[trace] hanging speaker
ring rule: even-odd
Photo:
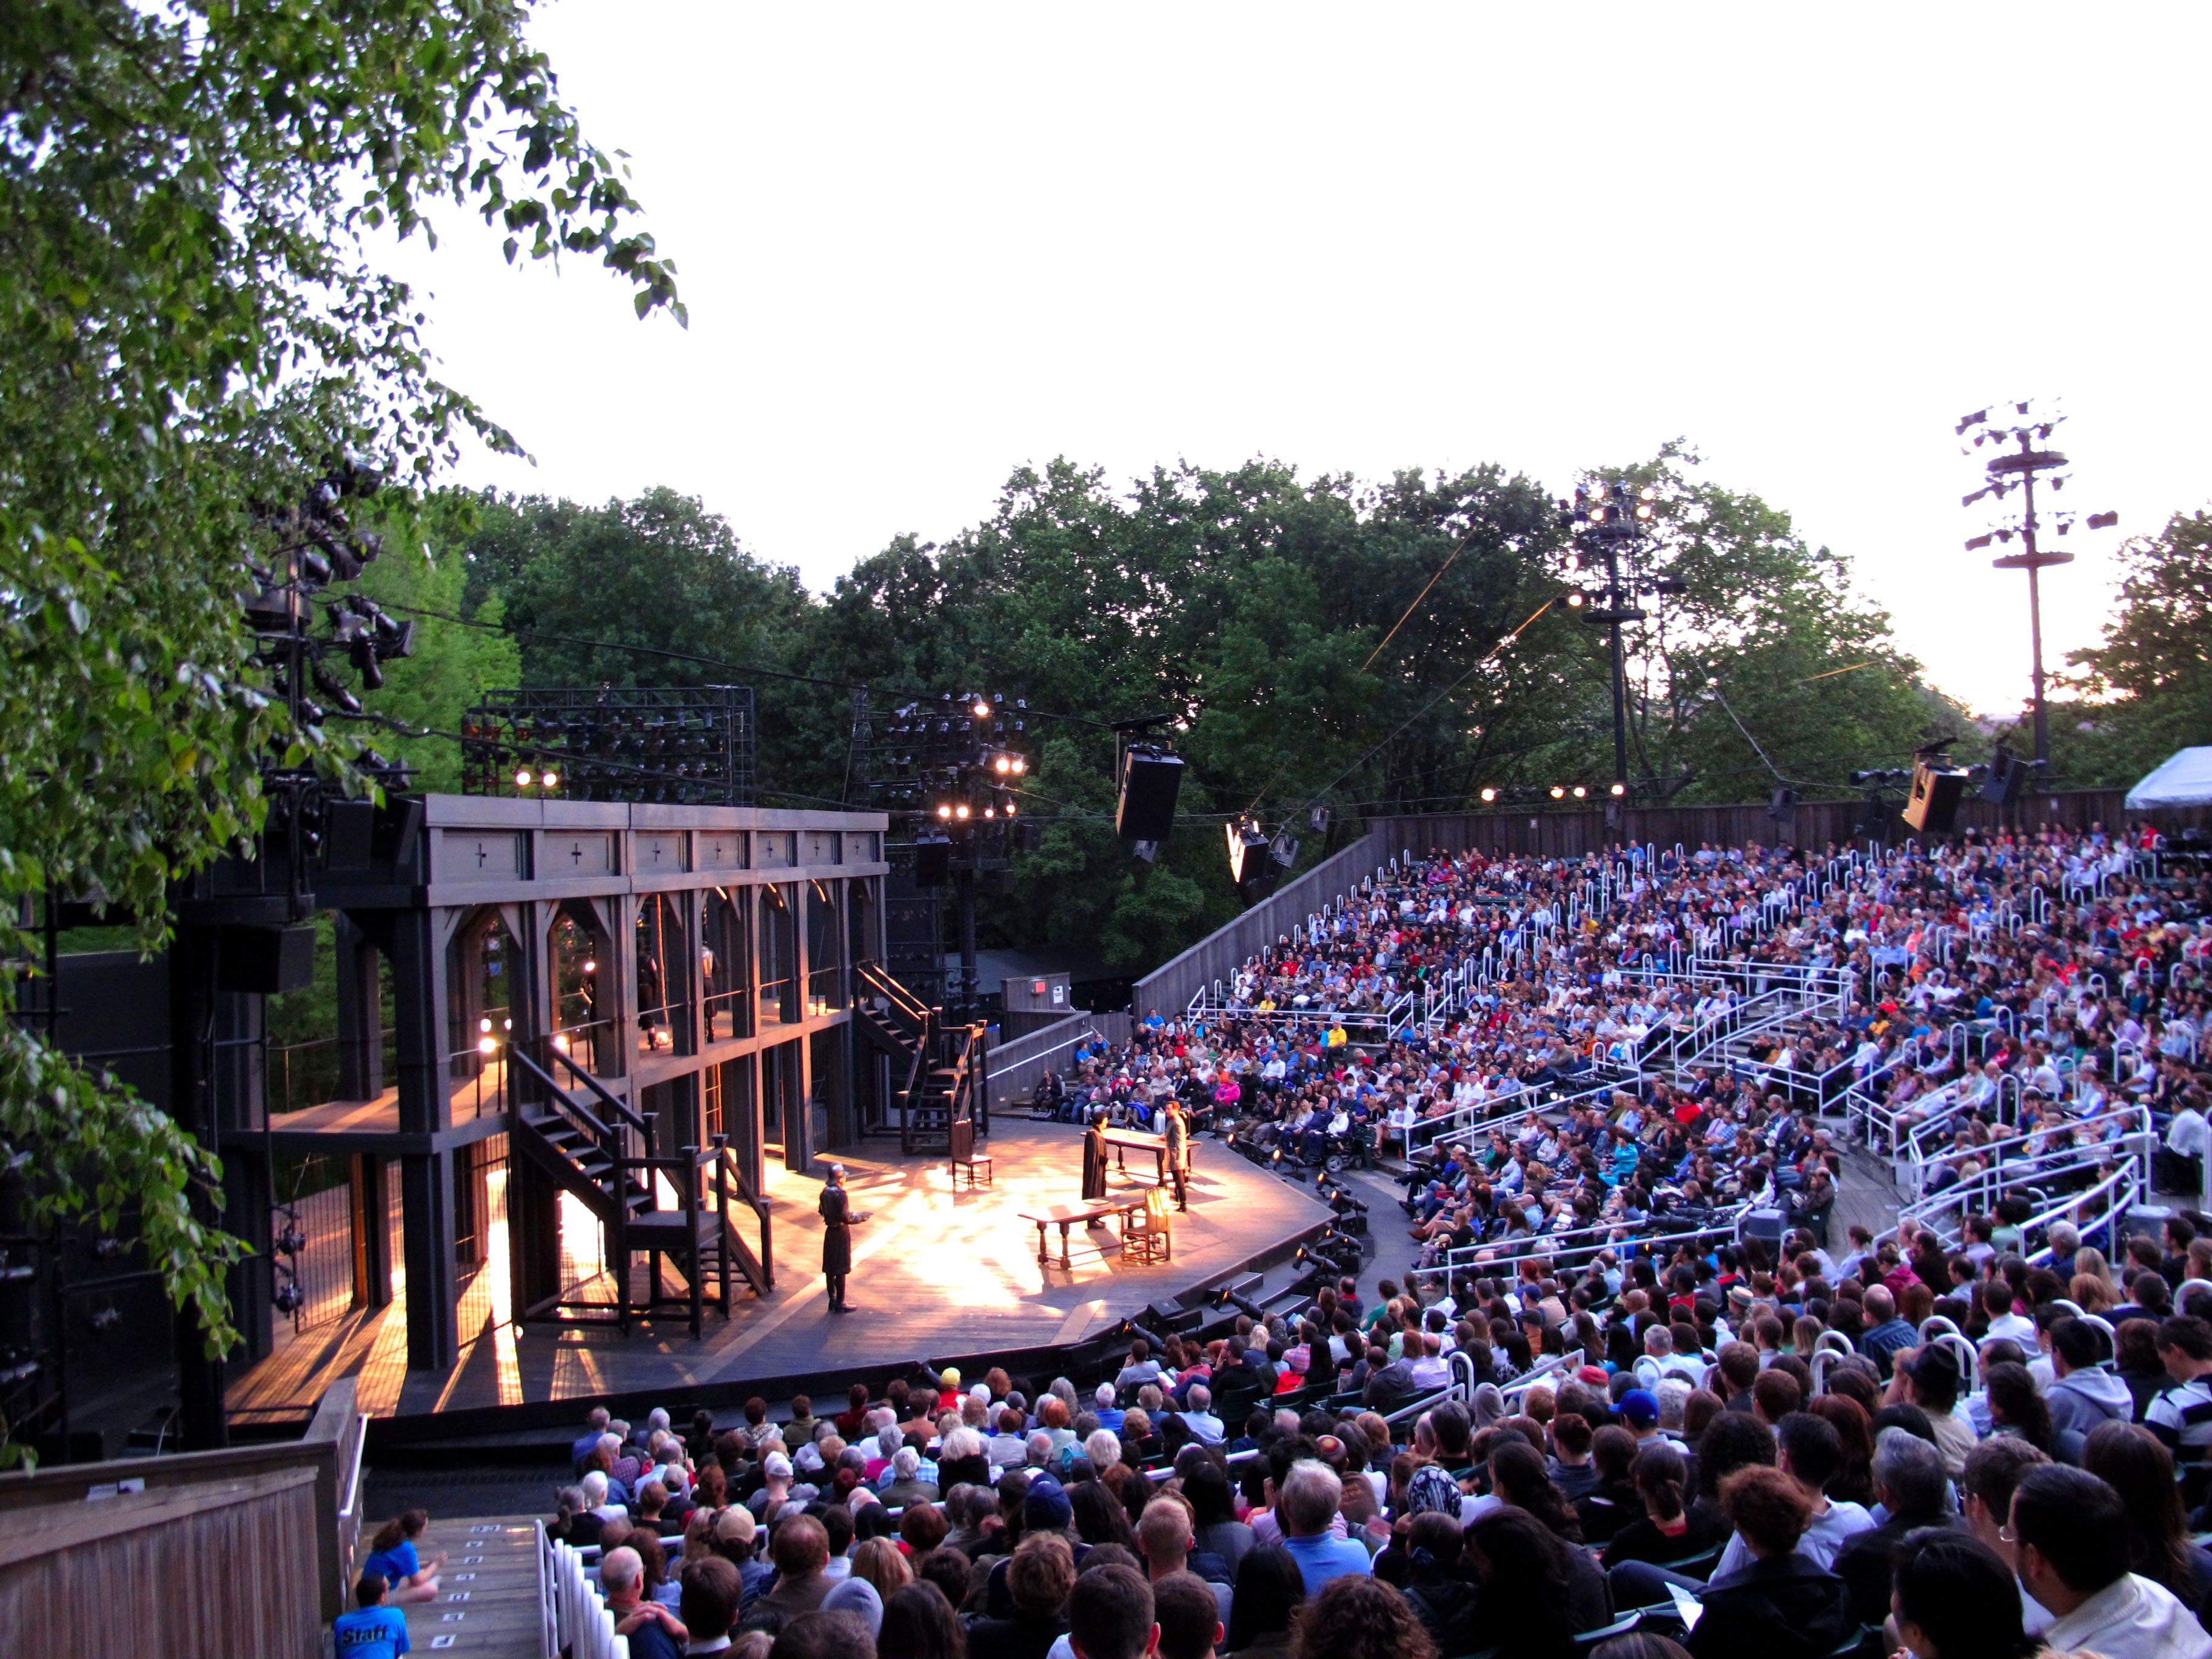
[[[949,880],[951,845],[949,837],[942,830],[925,829],[917,834],[915,869],[916,885],[924,888],[943,887]]]
[[[2033,771],[2033,764],[2001,746],[1996,750],[1990,766],[1989,774],[1980,790],[1981,799],[2002,805],[2013,805],[2025,793]]]
[[[1115,834],[1125,842],[1164,842],[1170,832],[1184,769],[1182,758],[1151,745],[1133,745],[1125,752],[1115,811]]]
[[[1952,830],[1969,775],[1964,769],[1937,769],[1923,763],[1915,766],[1910,795],[1901,814],[1905,823],[1917,830],[1930,834],[1944,834]]]
[[[1772,792],[1766,814],[1771,819],[1778,821],[1791,817],[1800,798],[1796,791],[1785,787],[1777,788]]]

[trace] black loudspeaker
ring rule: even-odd
[[[1170,832],[1185,766],[1182,758],[1150,745],[1136,745],[1125,751],[1115,814],[1115,835],[1125,842],[1164,842]]]
[[[1980,793],[1983,799],[2002,805],[2013,805],[2025,793],[2034,769],[2033,763],[2014,755],[2007,749],[2001,747],[1996,750]]]
[[[940,888],[949,881],[951,847],[950,839],[943,831],[925,830],[919,834],[916,841],[915,872],[917,887]]]
[[[1797,791],[1786,787],[1778,787],[1771,793],[1767,815],[1771,819],[1780,821],[1791,817],[1800,799]]]
[[[371,866],[377,813],[375,804],[366,798],[331,800],[325,806],[325,868],[335,873],[365,872]]]
[[[1937,769],[1923,763],[1915,766],[1910,797],[1900,815],[1914,830],[1930,834],[1946,834],[1953,829],[1969,775],[1962,769]]]
[[[309,988],[313,983],[315,929],[311,922],[281,927],[227,926],[219,928],[218,990],[272,994]]]

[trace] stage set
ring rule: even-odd
[[[295,1415],[340,1376],[357,1375],[361,1409],[377,1416],[403,1416],[665,1389],[672,1391],[1079,1341],[1158,1300],[1193,1291],[1292,1249],[1331,1218],[1318,1200],[1203,1138],[1194,1143],[1187,1211],[1177,1212],[1167,1188],[1164,1260],[1124,1255],[1118,1216],[1097,1227],[1072,1224],[1064,1268],[1059,1226],[1029,1220],[1058,1205],[1079,1210],[1143,1210],[1160,1173],[1158,1156],[1141,1144],[1109,1151],[1107,1200],[1082,1200],[1083,1132],[1073,1126],[1001,1117],[975,1153],[989,1162],[975,1186],[945,1158],[900,1158],[890,1147],[839,1150],[854,1209],[872,1218],[854,1230],[849,1314],[830,1312],[821,1273],[820,1178],[771,1165],[766,1195],[775,1224],[775,1287],[764,1297],[735,1298],[728,1318],[710,1313],[696,1340],[678,1316],[639,1322],[626,1337],[613,1328],[510,1324],[504,1219],[495,1213],[483,1264],[464,1289],[460,1358],[444,1372],[407,1370],[404,1272],[395,1273],[393,1304],[304,1334],[281,1334],[274,1352],[234,1382],[229,1401],[235,1419]],[[611,1305],[611,1277],[587,1258],[568,1265]],[[582,1216],[563,1235],[589,1242],[589,1218]]]

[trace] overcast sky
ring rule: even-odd
[[[664,483],[704,498],[760,556],[794,564],[817,590],[901,531],[939,539],[985,517],[1011,468],[1064,454],[1123,478],[1180,459],[1222,466],[1265,454],[1313,471],[1499,463],[1562,489],[1581,467],[1637,459],[1681,435],[1723,484],[1759,493],[1844,555],[1938,684],[1988,714],[2018,708],[2027,681],[2025,585],[1960,545],[1991,520],[1958,501],[1979,478],[1951,433],[1957,416],[1997,397],[2062,398],[2078,510],[2118,509],[2132,533],[2206,502],[2205,153],[2201,88],[2212,9],[2191,6],[1601,7],[1100,5],[840,8],[560,0],[534,27],[597,143],[629,151],[651,229],[678,266],[691,327],[634,320],[624,289],[591,265],[513,273],[483,233],[446,221],[441,251],[401,260],[434,294],[433,338],[451,376],[519,433],[538,465],[471,456],[466,478],[594,501]],[[2110,605],[2112,532],[2046,585],[2047,655],[2094,641]]]

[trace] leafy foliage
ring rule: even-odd
[[[307,8],[272,0],[47,0],[0,13],[0,955],[21,951],[14,902],[50,890],[105,897],[150,950],[164,939],[168,884],[240,842],[263,818],[258,768],[271,747],[338,764],[347,745],[319,727],[289,731],[249,659],[236,598],[270,544],[264,524],[340,454],[360,454],[392,479],[379,509],[396,520],[465,429],[507,449],[513,439],[437,374],[420,341],[417,297],[368,257],[368,234],[422,232],[433,201],[474,209],[508,232],[508,255],[592,257],[634,287],[640,313],[678,305],[672,269],[640,230],[621,167],[585,140],[545,62],[522,38],[526,7],[500,0],[410,0]],[[115,1216],[134,1205],[173,1297],[197,1309],[215,1347],[231,1340],[220,1286],[237,1245],[199,1224],[191,1199],[220,1179],[214,1158],[162,1115],[46,1049],[37,1033],[0,1018],[0,1159],[40,1172],[33,1219]]]
[[[985,916],[993,940],[1080,943],[1127,967],[1157,962],[1236,911],[1218,836],[1225,817],[1257,811],[1271,828],[1325,802],[1338,817],[1463,807],[1484,787],[1610,780],[1612,710],[1605,636],[1555,602],[1568,587],[1555,506],[1533,482],[1489,466],[1438,478],[1412,470],[1378,484],[1256,460],[1229,471],[1178,465],[1117,489],[1099,471],[1062,461],[1014,472],[988,520],[938,548],[906,536],[861,562],[819,601],[744,553],[720,520],[665,492],[594,510],[536,499],[488,503],[471,545],[471,585],[510,594],[513,620],[578,636],[693,651],[827,684],[761,679],[767,798],[840,799],[846,793],[850,684],[866,684],[878,712],[908,698],[985,688],[1025,698],[1040,713],[1027,807],[1047,823],[1042,849],[1015,862],[1012,892]],[[1692,799],[1739,799],[1771,787],[1765,754],[1794,783],[1839,790],[1849,769],[1901,760],[1939,723],[1964,724],[1928,694],[1879,611],[1852,598],[1841,560],[1801,540],[1780,511],[1695,477],[1693,459],[1674,448],[1629,472],[1662,495],[1650,574],[1679,575],[1689,589],[1630,634],[1635,775],[1662,778]],[[1113,738],[1099,723],[1164,713],[1181,720],[1185,825],[1152,866],[1131,862],[1111,836]],[[526,646],[526,679],[540,684],[723,677],[730,672],[579,647],[540,635]]]
[[[2173,516],[2158,536],[2131,540],[2122,550],[2123,576],[2119,609],[2100,646],[2071,653],[2072,689],[2088,701],[2052,704],[2054,761],[2063,775],[2082,781],[2112,785],[2132,783],[2182,747],[2212,742],[2212,661],[2208,661],[2207,641],[2212,639],[2212,513],[2201,511]]]

